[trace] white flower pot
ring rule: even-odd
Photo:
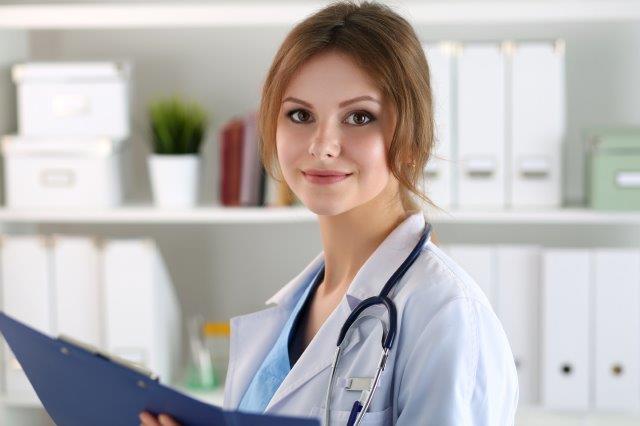
[[[200,167],[200,156],[195,154],[181,155],[165,155],[153,154],[148,157],[148,163],[154,202],[156,206],[166,208],[184,208],[193,207],[197,204],[198,198]]]

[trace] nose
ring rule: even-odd
[[[331,123],[331,120],[328,120],[323,123],[319,124],[309,147],[309,153],[317,158],[322,159],[336,157],[339,155],[341,150],[339,130],[335,128],[336,126]]]

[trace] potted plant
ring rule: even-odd
[[[204,111],[196,102],[188,103],[174,96],[158,100],[150,104],[149,111],[152,135],[152,153],[148,159],[148,163],[153,196],[155,204],[160,207],[176,207],[183,208],[196,206],[198,197],[201,158],[199,154],[207,123],[207,119]]]

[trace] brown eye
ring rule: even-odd
[[[292,120],[293,121],[297,123],[303,123],[307,121],[309,119],[310,115],[307,111],[301,109],[297,109],[288,113],[288,115]]]
[[[364,112],[354,112],[349,115],[349,116],[347,120],[348,123],[360,126],[368,123],[373,120],[372,116],[368,113]]]

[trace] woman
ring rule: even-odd
[[[360,301],[377,294],[418,242],[427,224],[418,201],[429,201],[420,190],[419,179],[433,148],[433,111],[428,66],[420,43],[409,23],[387,7],[373,3],[336,2],[296,25],[281,46],[267,75],[260,107],[261,153],[265,168],[282,177],[301,201],[317,215],[324,249],[301,273],[267,301],[276,305],[260,312],[232,319],[231,358],[226,382],[224,406],[228,409],[323,418],[336,340],[346,318]],[[384,371],[362,422],[371,425],[513,425],[518,396],[516,368],[507,338],[485,295],[466,273],[427,238],[416,259],[390,293],[397,310],[398,331]],[[349,388],[350,378],[373,377],[380,356],[382,331],[374,317],[357,326],[341,357],[330,402],[330,424],[345,424],[362,392]],[[145,425],[176,425],[167,415],[157,419],[145,412],[141,417]],[[379,306],[368,310],[389,323]]]

